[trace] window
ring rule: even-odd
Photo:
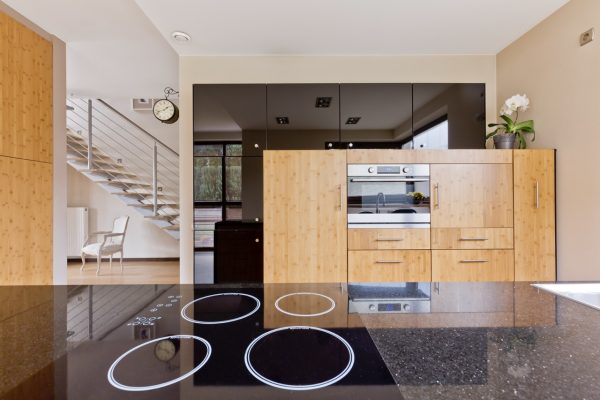
[[[448,120],[446,115],[419,129],[415,130],[413,138],[413,149],[448,149]]]
[[[197,142],[194,146],[194,200],[195,206],[194,215],[195,249],[212,249],[214,245],[214,231],[215,223],[224,220],[233,220],[242,218],[241,207],[242,202],[241,193],[241,181],[242,177],[241,168],[242,144],[235,142],[223,142],[219,143],[211,142]]]

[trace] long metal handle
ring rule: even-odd
[[[403,261],[385,260],[378,260],[374,262],[377,264],[399,264],[403,263]]]
[[[460,263],[487,263],[488,261],[489,260],[481,259],[475,259],[473,260],[460,260]]]
[[[339,188],[339,209],[341,212],[343,203],[343,198],[342,185],[340,184],[338,188]]]
[[[402,241],[405,239],[401,238],[377,238],[376,241],[380,242],[397,241]]]
[[[154,216],[158,216],[158,171],[157,169],[158,165],[157,160],[158,162],[157,144],[158,143],[154,142],[153,151],[153,155],[152,164],[153,167],[152,171],[153,175],[152,176],[152,190],[153,212]]]
[[[439,201],[439,185],[437,182],[434,186],[434,190],[435,198],[434,208],[438,208],[439,209],[440,202]]]
[[[486,241],[489,239],[487,238],[459,238],[459,241]]]
[[[93,123],[92,116],[93,108],[92,101],[90,98],[88,101],[88,155],[87,153],[88,159],[88,170],[93,170],[93,142],[92,135]]]
[[[539,209],[539,181],[536,180],[535,187],[535,208],[538,209]]]
[[[430,179],[424,178],[352,178],[351,177],[350,182],[428,182],[429,180]]]

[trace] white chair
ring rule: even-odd
[[[120,253],[120,261],[121,271],[123,271],[123,246],[129,218],[128,216],[123,216],[115,219],[113,223],[113,227],[112,231],[101,231],[91,233],[87,239],[81,251],[82,265],[80,271],[84,269],[86,255],[97,256],[97,268],[96,275],[99,275],[102,256],[109,256],[109,260],[110,269],[112,269],[112,260],[113,254]],[[103,242],[89,243],[90,238],[98,235],[103,235]]]

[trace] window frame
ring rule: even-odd
[[[221,201],[196,201],[194,192],[194,216],[196,209],[201,208],[221,207],[221,221],[226,221],[227,206],[242,206],[242,201],[227,201],[227,186],[226,158],[230,157],[233,158],[237,157],[241,159],[244,155],[234,156],[228,156],[226,151],[227,145],[242,145],[242,142],[233,140],[229,141],[204,141],[198,140],[193,143],[194,148],[198,145],[222,145],[222,156],[199,156],[193,155],[193,158],[199,157],[210,157],[221,158]],[[198,247],[194,246],[195,251],[214,251],[214,247]],[[196,170],[194,167],[193,176],[193,181],[195,184],[196,176]],[[194,223],[194,242],[195,240],[195,234],[197,231],[195,228],[195,220]]]

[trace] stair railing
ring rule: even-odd
[[[124,165],[140,179],[146,178],[151,181],[151,189],[152,203],[148,204],[146,195],[139,195],[137,200],[144,204],[152,205],[153,216],[168,215],[169,204],[179,204],[178,195],[179,176],[178,169],[178,153],[107,103],[100,99],[85,99],[72,97],[67,99],[67,104],[69,111],[67,115],[67,127],[73,131],[78,132],[87,143],[87,154],[81,156],[87,159],[87,167],[91,172],[98,166],[102,164],[102,160],[94,156],[94,150],[111,158]],[[144,186],[133,182],[121,182],[125,192],[135,193]],[[122,181],[117,174],[107,172],[111,179]],[[159,198],[164,200],[161,205]]]

